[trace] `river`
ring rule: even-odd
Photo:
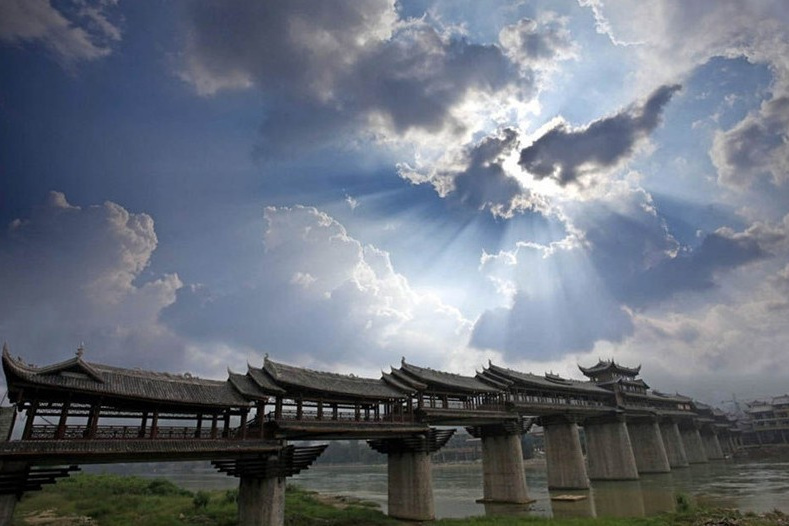
[[[789,459],[764,461],[732,460],[693,465],[688,468],[675,470],[668,474],[642,475],[639,481],[621,482],[594,482],[590,491],[548,491],[544,461],[527,461],[526,474],[530,497],[536,501],[525,506],[479,504],[475,501],[482,497],[482,463],[452,464],[436,464],[432,470],[436,516],[440,518],[492,514],[574,517],[610,516],[621,517],[647,516],[674,509],[676,492],[691,494],[701,503],[716,506],[738,508],[743,511],[763,512],[777,509],[789,513]],[[386,465],[336,465],[318,464],[288,481],[317,492],[351,496],[375,502],[386,512],[387,488]],[[236,487],[237,480],[215,473],[206,465],[189,473],[160,471],[149,475],[164,476],[189,489],[218,489]],[[568,494],[586,496],[581,500],[572,502],[551,500],[551,497]]]

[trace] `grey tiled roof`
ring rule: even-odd
[[[288,391],[293,391],[289,387],[315,392],[322,392],[328,395],[348,396],[350,397],[379,400],[397,398],[404,398],[406,394],[380,379],[373,379],[341,374],[318,371],[278,363],[265,358],[263,369],[276,383],[285,386]]]
[[[79,357],[41,368],[26,364],[20,360],[13,359],[8,351],[3,350],[3,365],[10,388],[16,381],[38,386],[96,395],[179,404],[220,407],[247,405],[247,400],[227,381],[218,381],[195,378],[188,376],[121,368],[86,362]]]
[[[502,391],[494,387],[481,381],[475,377],[464,376],[457,374],[444,372],[408,364],[403,360],[399,370],[430,386],[438,386],[451,389],[455,389],[479,393],[497,393]]]
[[[512,381],[521,384],[548,389],[560,389],[577,391],[605,395],[610,395],[611,392],[598,386],[592,382],[567,379],[559,379],[556,375],[540,376],[529,373],[525,373],[501,367],[490,363],[486,370]]]

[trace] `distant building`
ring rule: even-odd
[[[789,444],[789,395],[775,397],[768,401],[764,400],[758,400],[747,403],[743,417],[738,421],[738,425],[742,431],[743,442],[747,445],[774,444]]]

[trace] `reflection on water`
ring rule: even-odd
[[[593,482],[589,491],[547,491],[545,464],[527,463],[526,474],[530,497],[536,501],[528,505],[481,504],[476,501],[482,497],[482,463],[435,465],[432,471],[436,517],[462,517],[478,515],[531,515],[565,517],[589,517],[602,516],[625,517],[647,516],[675,510],[675,495],[679,492],[693,495],[703,504],[722,507],[736,507],[744,511],[764,512],[776,509],[789,513],[789,461],[722,461],[696,465],[666,474],[642,475],[639,481]],[[287,481],[315,491],[356,497],[377,503],[386,512],[387,496],[387,471],[385,465],[366,466],[318,464]],[[195,466],[187,473],[168,470],[137,472],[149,476],[165,476],[190,490],[237,488],[237,479],[218,474],[207,463]],[[587,497],[577,501],[559,501],[550,499],[560,495],[579,495]]]
[[[481,504],[476,501],[482,497],[482,464],[435,465],[433,471],[436,517],[463,517],[477,515],[531,515],[565,517],[634,517],[647,516],[676,510],[675,495],[679,492],[695,495],[700,502],[714,506],[737,507],[744,511],[764,512],[776,509],[789,512],[789,462],[747,462],[737,461],[695,465],[666,474],[642,475],[639,481],[593,482],[589,491],[547,491],[545,465],[527,464],[526,475],[530,496],[536,501],[528,505]],[[295,477],[293,482],[316,491],[354,496],[376,502],[385,512],[387,495],[386,466],[335,466],[319,465]],[[550,500],[558,495],[581,495],[587,498],[575,501]]]

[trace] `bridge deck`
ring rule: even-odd
[[[200,439],[196,440],[115,439],[113,440],[58,440],[12,441],[0,443],[0,459],[4,462],[23,461],[41,465],[52,464],[81,464],[119,462],[143,462],[163,460],[209,460],[277,452],[282,447],[278,441],[257,439],[245,440]]]

